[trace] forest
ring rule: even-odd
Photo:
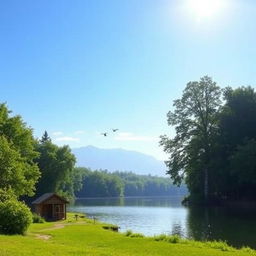
[[[173,128],[175,128],[176,134],[173,138],[163,135],[160,142],[169,158],[166,162],[169,174],[175,184],[180,185],[184,180],[187,185],[190,195],[187,202],[201,202],[208,203],[230,201],[255,200],[256,182],[256,94],[254,89],[250,86],[244,87],[239,87],[235,89],[228,87],[221,89],[210,77],[206,76],[197,81],[189,82],[184,90],[181,98],[174,101],[172,110],[168,112],[167,117],[168,124]]]
[[[75,168],[77,173],[81,173],[79,177],[83,176],[83,185],[81,190],[76,193],[76,197],[80,198],[89,197],[104,197],[137,196],[163,196],[182,195],[186,195],[187,191],[186,187],[184,184],[179,188],[173,184],[169,178],[158,177],[149,175],[138,175],[131,172],[118,172],[111,173],[105,170],[92,171],[86,168]]]

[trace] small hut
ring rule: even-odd
[[[39,215],[49,221],[52,221],[66,219],[66,206],[69,202],[65,199],[61,197],[54,193],[46,193],[41,196],[32,202],[34,206],[34,211]]]

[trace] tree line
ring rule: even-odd
[[[189,202],[203,202],[208,203],[229,200],[255,200],[256,182],[256,94],[254,89],[250,86],[233,89],[229,87],[221,89],[210,77],[206,76],[197,81],[189,82],[184,90],[181,98],[174,101],[172,110],[168,112],[167,117],[168,124],[175,128],[176,134],[173,138],[163,135],[160,142],[166,152],[170,155],[166,165],[169,173],[175,184],[180,185],[183,180],[187,185],[190,193]]]
[[[181,195],[185,195],[187,192],[186,186],[184,185],[180,188],[175,187],[169,178],[158,177],[149,175],[138,175],[134,173],[130,172],[120,172],[118,171],[111,173],[105,170],[101,170],[93,171],[89,169],[80,167],[81,168],[76,168],[76,172],[80,174],[83,178],[83,185],[81,190],[76,193],[76,197],[80,198],[87,197],[108,197],[131,196],[160,196]]]

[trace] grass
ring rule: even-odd
[[[69,255],[78,256],[82,255],[95,256],[131,256],[135,255],[146,256],[154,255],[193,256],[243,256],[256,255],[255,251],[249,248],[245,248],[237,250],[229,246],[223,242],[200,242],[184,240],[176,236],[169,236],[163,235],[152,237],[144,237],[140,234],[133,233],[131,230],[123,234],[106,229],[107,224],[98,223],[86,218],[80,218],[76,221],[73,214],[69,214],[66,221],[47,223],[49,222],[32,224],[26,236],[8,236],[0,235],[0,256],[26,256],[30,255],[41,256],[55,256],[59,255],[64,256]],[[49,238],[47,241],[45,238]]]

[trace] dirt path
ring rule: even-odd
[[[40,231],[43,231],[54,230],[63,228],[67,225],[63,224],[57,223],[59,224],[54,224],[54,226],[50,228],[43,229]]]
[[[39,239],[46,240],[48,240],[53,236],[40,234],[35,234],[35,237]]]
[[[78,225],[85,224],[85,222],[77,222],[75,223],[70,223],[66,224],[60,223],[54,224],[54,226],[53,227],[40,230],[41,231],[47,231],[61,229],[65,227],[65,226],[72,225]],[[39,239],[45,240],[49,240],[52,236],[51,235],[41,234],[35,234],[35,237]]]
[[[40,231],[46,231],[60,229],[65,227],[65,225],[63,224],[61,224],[57,223],[59,224],[54,224],[54,226],[50,228],[43,229]],[[35,237],[39,239],[45,240],[49,240],[52,236],[51,235],[41,234],[35,234]]]

